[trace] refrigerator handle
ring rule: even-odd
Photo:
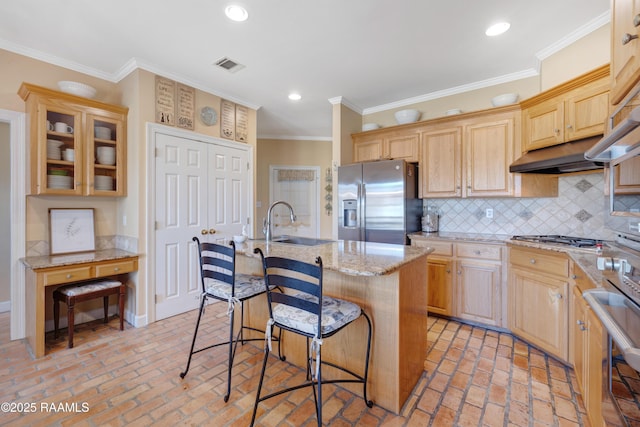
[[[360,218],[360,240],[363,241],[366,239],[366,218],[365,214],[366,210],[366,188],[364,183],[359,184],[358,193],[359,191],[358,199],[360,202],[360,210],[359,214]]]

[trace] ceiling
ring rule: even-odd
[[[276,0],[189,0],[180,2],[164,0],[21,0],[1,2],[0,7],[0,48],[5,49],[116,82],[138,67],[254,108],[258,108],[258,138],[322,139],[331,137],[331,103],[338,99],[360,112],[368,113],[405,105],[412,98],[499,81],[509,81],[536,73],[541,59],[609,21],[609,0],[492,0],[470,1],[414,0]],[[249,12],[249,19],[242,23],[228,21],[223,10],[230,3],[243,5]],[[511,29],[503,35],[491,38],[485,36],[484,31],[490,24],[503,20],[511,22]],[[246,67],[233,74],[213,65],[221,57],[228,57]],[[291,101],[286,97],[293,90],[303,95],[300,101]]]

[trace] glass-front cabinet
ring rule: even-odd
[[[24,82],[18,93],[26,103],[29,116],[30,166],[31,195],[126,196],[126,121],[128,108],[112,105],[32,85]]]

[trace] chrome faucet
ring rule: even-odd
[[[293,210],[292,206],[288,203],[280,200],[273,203],[268,207],[267,217],[264,221],[263,226],[263,232],[265,235],[265,241],[272,241],[272,232],[271,228],[272,218],[272,211],[275,206],[279,204],[282,204],[288,207],[290,211],[290,216],[291,222],[296,222],[296,217]]]

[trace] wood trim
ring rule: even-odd
[[[119,114],[127,115],[128,111],[128,107],[114,105],[105,103],[87,98],[81,97],[66,93],[46,88],[28,83],[22,83],[17,94],[26,102],[32,92],[39,95],[65,101],[71,103],[80,105],[84,107],[89,107],[113,112]]]
[[[558,96],[564,95],[568,92],[603,78],[609,77],[610,73],[610,65],[607,64],[554,87],[532,97],[520,102],[520,106],[523,110],[531,106]]]

